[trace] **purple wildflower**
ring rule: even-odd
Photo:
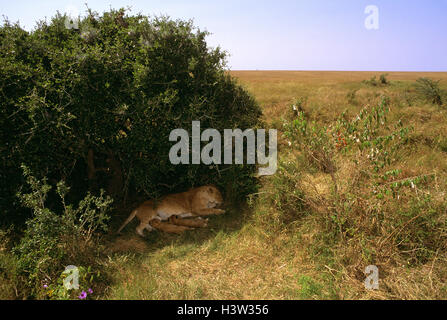
[[[84,291],[82,291],[80,295],[77,297],[80,299],[85,299],[87,297],[87,293]]]
[[[48,286],[49,285],[45,284],[44,283],[43,288],[48,288]]]
[[[94,293],[93,292],[93,291],[90,287],[88,290],[89,295],[90,294]]]

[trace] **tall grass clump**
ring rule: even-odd
[[[0,229],[0,300],[11,300],[21,298],[23,290],[27,288],[24,285],[26,278],[20,275],[18,268],[17,257],[11,253],[13,247],[11,229]]]

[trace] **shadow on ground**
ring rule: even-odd
[[[104,244],[106,247],[106,254],[110,255],[124,253],[131,253],[144,255],[155,251],[161,249],[166,246],[176,245],[191,244],[199,245],[214,237],[220,232],[228,234],[238,232],[251,215],[251,211],[248,207],[246,203],[241,203],[227,207],[227,211],[224,215],[216,216],[210,216],[209,219],[208,227],[204,228],[197,228],[193,230],[189,230],[180,235],[166,233],[156,230],[149,232],[145,230],[145,238],[137,235],[135,229],[139,222],[137,218],[131,221],[124,229],[120,235],[116,234],[116,231],[123,222],[128,216],[132,209],[121,209],[117,210],[111,221],[109,233],[104,238]]]

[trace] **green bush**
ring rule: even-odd
[[[344,147],[345,140],[339,142],[339,144],[334,144],[333,138],[330,133],[328,128],[317,123],[315,121],[309,122],[304,112],[298,112],[296,118],[291,121],[286,121],[284,124],[284,133],[287,138],[290,139],[290,144],[297,147],[299,151],[303,151],[308,161],[324,172],[333,174],[336,170],[335,163],[333,158],[336,148]]]
[[[382,85],[386,85],[389,84],[389,83],[386,77],[389,75],[387,74],[381,74],[380,77],[380,82]]]
[[[376,78],[376,76],[372,76],[370,80],[363,80],[362,82],[367,85],[374,86],[378,86],[379,83],[378,82]]]
[[[24,183],[20,168],[21,163],[25,163],[40,180],[44,175],[53,183],[64,179],[72,188],[68,197],[73,201],[79,201],[88,189],[96,195],[103,186],[117,201],[137,193],[150,197],[212,182],[241,197],[254,190],[254,165],[235,166],[173,165],[169,162],[168,152],[173,143],[169,141],[169,133],[176,128],[190,129],[192,120],[200,120],[202,129],[239,128],[243,130],[258,127],[261,111],[254,99],[225,71],[225,53],[219,48],[208,48],[205,39],[208,33],[198,30],[189,21],[171,20],[164,17],[151,19],[143,15],[127,16],[123,10],[106,12],[100,15],[89,10],[87,16],[79,22],[79,29],[66,29],[65,17],[59,14],[52,18],[50,23],[40,22],[34,31],[28,32],[6,21],[0,29],[0,95],[2,102],[0,113],[0,191],[3,197],[0,201],[1,221],[11,223],[13,218],[22,223],[26,217],[15,197],[16,190]]]
[[[429,101],[431,103],[439,105],[442,105],[442,91],[439,87],[439,80],[437,81],[427,78],[420,78],[416,80],[416,89],[419,94],[425,99]]]
[[[33,210],[33,217],[26,222],[25,232],[18,245],[14,248],[14,252],[18,259],[18,270],[28,278],[27,285],[31,289],[33,294],[39,297],[42,292],[43,285],[55,279],[68,265],[83,266],[95,266],[97,258],[101,251],[96,232],[107,230],[108,210],[112,201],[110,197],[104,197],[102,191],[100,196],[96,197],[89,194],[80,202],[76,208],[66,203],[65,198],[69,189],[64,182],[58,182],[56,191],[60,198],[63,210],[61,215],[47,208],[45,203],[51,187],[44,178],[41,182],[32,176],[28,168],[23,166],[24,175],[33,192],[26,194],[18,194],[23,204]]]
[[[377,80],[376,76],[371,77],[369,80],[363,80],[362,82],[367,85],[372,86],[378,86],[380,85],[385,86],[391,83],[387,80],[387,78],[388,74],[382,74],[379,76],[379,80]]]

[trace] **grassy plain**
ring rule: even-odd
[[[262,106],[266,123],[279,131],[279,170],[274,176],[260,178],[260,193],[253,195],[248,204],[235,204],[225,216],[210,218],[210,227],[175,236],[153,232],[145,239],[137,238],[133,224],[129,225],[124,236],[111,239],[109,246],[109,259],[104,265],[111,275],[111,281],[102,298],[115,299],[447,299],[447,112],[445,95],[444,106],[434,105],[420,97],[414,89],[415,80],[421,77],[439,79],[441,88],[447,90],[447,73],[415,73],[389,72],[387,85],[370,85],[363,82],[383,72],[239,71],[230,72],[250,91]],[[344,111],[343,119],[350,122],[363,109],[380,104],[384,96],[389,97],[387,123],[378,130],[378,136],[390,136],[395,124],[412,128],[402,142],[393,151],[386,166],[374,171],[366,158],[368,151],[357,151],[354,140],[352,147],[336,151],[332,159],[337,169],[331,174],[313,165],[285,134],[284,124],[293,122],[295,115],[292,105],[297,103],[309,122],[325,128],[335,126]],[[366,290],[364,284],[366,265],[376,265],[379,269],[379,290]],[[391,192],[376,191],[399,182],[406,182]]]

